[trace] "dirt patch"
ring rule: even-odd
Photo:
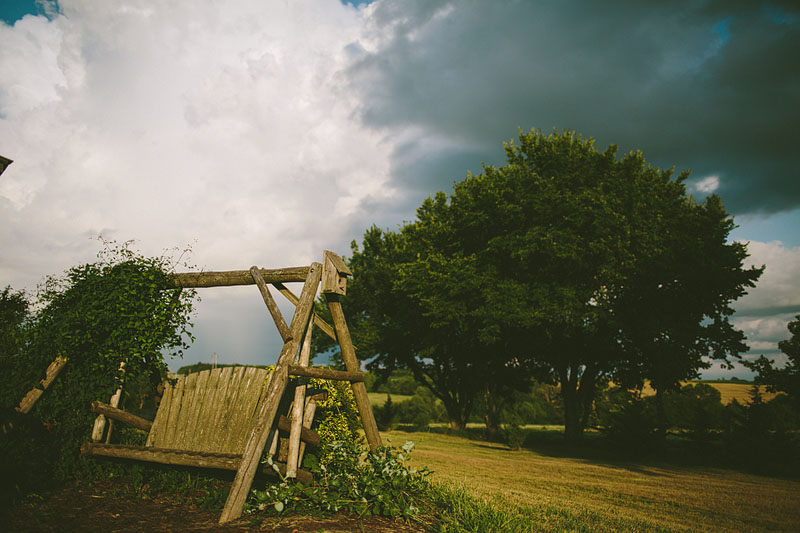
[[[146,499],[116,495],[112,483],[90,486],[68,486],[28,496],[24,502],[0,512],[0,523],[6,531],[53,531],[110,532],[143,531],[162,532],[195,531],[264,531],[293,533],[318,532],[417,532],[427,530],[423,525],[375,517],[362,518],[339,515],[328,517],[291,516],[287,517],[255,519],[250,516],[222,525],[217,523],[221,511],[210,511],[169,497]]]

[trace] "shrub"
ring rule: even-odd
[[[364,455],[359,447],[347,440],[324,443],[322,452],[328,459],[324,463],[313,455],[307,455],[303,465],[315,475],[315,482],[308,486],[298,483],[291,483],[284,479],[278,484],[263,490],[253,490],[249,512],[281,513],[285,512],[310,511],[335,513],[341,511],[359,515],[377,515],[395,518],[414,516],[420,512],[421,503],[428,488],[427,478],[430,473],[425,469],[418,471],[409,468],[407,464],[414,443],[408,442],[400,449],[382,447],[375,452]],[[267,464],[273,464],[270,457]]]
[[[25,393],[38,383],[49,363],[60,353],[69,360],[61,374],[29,414],[31,423],[17,426],[16,430],[29,433],[13,437],[21,442],[31,439],[37,443],[45,439],[49,444],[45,446],[32,445],[15,451],[28,456],[24,459],[4,454],[2,461],[24,461],[28,464],[46,465],[42,475],[61,480],[86,467],[78,453],[81,444],[89,439],[94,418],[89,409],[90,401],[109,398],[119,385],[120,375],[118,371],[121,361],[126,365],[125,379],[133,383],[142,377],[154,386],[166,375],[165,353],[180,356],[191,338],[189,331],[194,291],[166,289],[166,277],[174,264],[168,257],[146,258],[131,250],[129,242],[122,244],[104,241],[97,262],[73,267],[62,277],[49,277],[39,288],[34,315],[25,331],[25,338],[21,348],[8,354],[1,354],[3,371],[0,375],[0,401],[4,414],[9,414]],[[37,423],[45,425],[45,433],[31,430]]]
[[[604,426],[604,430],[611,440],[620,446],[630,450],[644,449],[656,440],[656,433],[657,421],[653,403],[650,398],[642,398],[634,392],[617,387],[606,390],[602,405],[598,410],[598,420]]]
[[[425,387],[417,387],[413,396],[405,401],[396,403],[394,408],[397,413],[396,419],[398,423],[412,425],[415,430],[425,430],[431,422],[440,421],[447,418],[443,407],[436,399],[430,390]]]
[[[378,428],[382,431],[388,431],[392,429],[397,414],[397,410],[391,399],[391,394],[388,394],[383,406],[376,406],[373,408]]]

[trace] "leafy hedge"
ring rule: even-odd
[[[119,386],[121,378],[127,382],[124,397],[140,394],[128,385],[152,389],[166,377],[165,356],[181,356],[192,338],[189,328],[195,294],[193,290],[165,289],[167,276],[176,264],[168,257],[148,258],[132,250],[130,241],[122,244],[104,241],[97,261],[71,268],[61,277],[50,276],[40,285],[32,309],[22,322],[2,326],[12,328],[17,340],[8,352],[0,354],[0,404],[4,425],[15,428],[3,438],[0,453],[0,476],[3,480],[3,492],[18,493],[24,490],[25,479],[42,477],[62,480],[83,470],[96,468],[79,457],[80,444],[89,440],[95,415],[90,412],[90,403],[95,400],[107,400]],[[26,392],[38,384],[50,362],[60,353],[69,360],[63,371],[28,415],[18,415],[14,409]],[[120,362],[125,364],[125,375],[119,372]]]

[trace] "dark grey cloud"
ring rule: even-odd
[[[616,142],[622,150],[641,149],[653,165],[691,169],[697,179],[718,174],[721,185],[719,191],[732,213],[769,213],[800,207],[800,150],[800,104],[800,70],[796,55],[800,47],[800,10],[793,3],[726,2],[477,2],[390,1],[377,2],[371,18],[374,45],[364,47],[348,73],[351,85],[361,98],[360,119],[371,127],[393,131],[405,128],[420,140],[401,143],[392,158],[396,185],[430,193],[464,177],[480,161],[503,161],[502,142],[516,137],[518,128],[571,129],[595,138],[601,146]],[[444,150],[431,139],[447,139],[449,148]]]

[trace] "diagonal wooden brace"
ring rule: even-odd
[[[249,438],[219,522],[221,524],[240,517],[251,487],[255,474],[258,469],[260,457],[264,449],[270,429],[274,422],[280,400],[288,380],[288,367],[292,363],[312,313],[313,305],[321,276],[322,264],[312,263],[308,273],[289,330],[289,340],[284,344],[273,372],[268,379],[265,396]]]

